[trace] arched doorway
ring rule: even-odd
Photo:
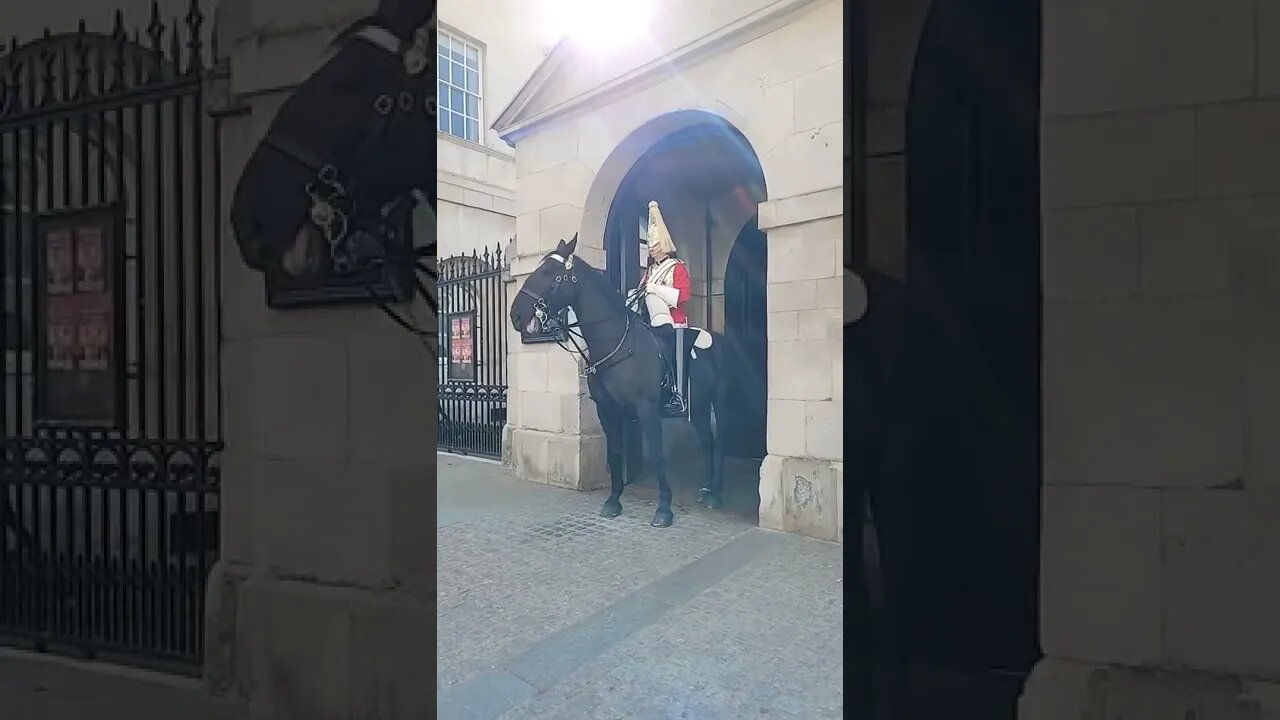
[[[909,717],[924,717],[940,708],[955,716],[1013,717],[1023,680],[1038,658],[1039,495],[1041,486],[1039,144],[1040,9],[1038,0],[934,0],[920,39],[907,112],[908,213],[907,284],[911,467],[907,479],[909,558],[906,575],[904,621],[915,678],[912,698],[932,697],[939,706],[914,710]]]
[[[624,293],[635,287],[642,273],[648,201],[657,200],[683,260],[688,263],[693,282],[693,296],[689,303],[690,324],[726,334],[725,342],[736,346],[727,353],[736,355],[728,370],[748,379],[758,373],[759,379],[734,392],[735,407],[725,409],[715,420],[730,453],[725,466],[725,510],[756,522],[758,518],[760,460],[766,455],[763,409],[767,407],[765,325],[766,256],[763,252],[765,234],[758,230],[757,209],[767,197],[761,163],[743,135],[729,123],[711,113],[685,113],[694,120],[654,141],[625,172],[610,202],[605,227],[606,270],[613,283]],[[690,425],[671,422],[664,425],[671,481],[679,496],[692,497],[703,484],[701,450]],[[638,433],[633,432],[628,447],[629,467],[641,493],[652,480],[643,470]]]
[[[742,228],[735,241],[727,262],[724,285],[725,307],[725,340],[728,344],[726,371],[731,378],[732,386],[740,390],[733,395],[735,405],[722,421],[721,436],[727,455],[738,458],[762,460],[766,452],[767,386],[768,339],[767,335],[766,276],[760,269],[767,268],[768,252],[765,233],[758,229],[758,216],[752,216]]]

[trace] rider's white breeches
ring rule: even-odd
[[[651,323],[651,326],[673,325],[674,323],[670,313],[670,306],[663,299],[652,293],[645,293],[644,299]]]

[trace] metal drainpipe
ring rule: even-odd
[[[705,298],[705,329],[712,332],[712,303],[713,299],[712,282],[713,273],[712,268],[712,240],[711,231],[714,223],[710,207],[710,200],[708,198],[705,215],[705,264],[704,273],[706,293]]]

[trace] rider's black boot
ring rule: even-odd
[[[670,417],[685,414],[687,406],[682,393],[682,380],[676,371],[676,332],[675,327],[668,325],[654,327],[658,338],[663,342],[663,352],[667,359],[667,368],[671,381],[668,391],[668,396],[663,408],[664,414]]]

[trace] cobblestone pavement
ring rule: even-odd
[[[515,481],[502,466],[441,455],[439,463],[438,570],[438,707],[441,720],[620,720],[777,718],[815,720],[843,717],[842,547],[758,529],[735,518],[696,506],[691,494],[676,495],[674,527],[662,530],[648,526],[655,507],[648,493],[625,493],[621,518],[601,519],[596,513],[607,492],[579,493]]]
[[[95,663],[83,663],[0,648],[0,718],[7,720],[233,720],[239,717],[233,709],[206,695],[198,681]]]

